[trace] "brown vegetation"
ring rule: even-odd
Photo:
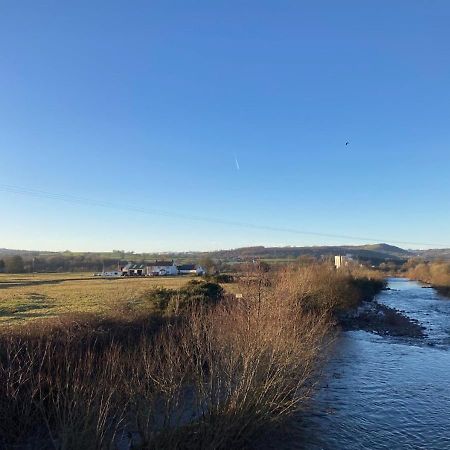
[[[450,296],[450,263],[442,261],[438,262],[424,262],[415,260],[411,260],[406,264],[407,276],[414,279],[433,285],[438,291],[444,295]]]
[[[127,319],[94,319],[90,316],[65,318],[65,322],[33,322],[18,329],[4,329],[0,339],[0,447],[25,446],[31,442],[34,447],[69,449],[111,448],[121,440],[136,439],[143,448],[225,448],[241,446],[263,425],[277,421],[302,405],[311,395],[321,364],[333,339],[333,312],[357,304],[363,289],[350,273],[323,266],[290,267],[274,273],[255,270],[242,277],[241,286],[242,298],[227,297],[210,283],[193,285],[184,291],[163,292],[162,314],[147,317],[130,309]],[[152,302],[160,298],[160,293],[150,292],[147,299]],[[209,295],[223,297],[219,303]]]
[[[277,295],[294,296],[304,309],[313,310],[327,310],[334,314],[354,308],[363,300],[369,300],[380,290],[385,286],[384,276],[376,271],[365,268],[357,267],[344,268],[336,271],[333,266],[326,264],[311,264],[304,266],[292,265],[280,271],[278,275],[277,289],[282,289]]]

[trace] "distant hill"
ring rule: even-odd
[[[394,261],[404,261],[415,254],[407,250],[386,244],[372,244],[374,245],[348,246],[324,246],[302,247],[248,247],[229,250],[218,251],[208,253],[211,257],[224,260],[245,260],[250,258],[271,259],[295,259],[301,256],[312,256],[317,258],[327,256],[350,254],[359,259],[376,263],[389,260]]]
[[[372,251],[390,255],[394,255],[402,257],[406,256],[407,257],[411,255],[411,251],[403,249],[399,247],[383,243],[378,244],[372,244],[355,247],[356,248]]]
[[[440,259],[450,260],[450,249],[408,250],[384,243],[374,244],[334,246],[323,246],[301,247],[290,246],[282,247],[271,247],[257,246],[207,252],[175,252],[151,253],[99,252],[58,252],[19,250],[0,248],[0,258],[16,254],[23,256],[25,260],[30,260],[34,257],[53,261],[54,266],[65,267],[65,262],[70,260],[75,267],[80,268],[102,266],[103,262],[109,266],[117,265],[118,260],[123,261],[150,261],[156,259],[174,259],[182,263],[198,261],[202,258],[208,257],[226,262],[232,262],[247,261],[253,259],[276,260],[283,261],[296,259],[302,256],[311,256],[318,258],[330,256],[351,254],[355,258],[375,264],[387,261],[391,261],[401,263],[412,257],[420,257],[427,260]]]
[[[446,249],[434,249],[422,250],[414,251],[417,255],[418,256],[424,259],[428,260],[432,260],[441,259],[450,260],[450,249],[448,248]]]

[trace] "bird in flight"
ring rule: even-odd
[[[348,140],[345,144],[347,147],[349,144]]]

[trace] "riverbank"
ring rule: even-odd
[[[387,335],[356,331],[342,332],[337,340],[333,354],[323,372],[322,382],[307,410],[298,413],[277,433],[270,433],[253,448],[268,450],[315,450],[360,449],[383,450],[387,447],[398,449],[420,448],[430,450],[449,449],[450,407],[450,398],[446,393],[450,363],[450,302],[446,301],[432,289],[423,289],[419,283],[405,279],[395,278],[388,280],[390,289],[383,291],[376,296],[377,303],[404,311],[404,314],[417,320],[424,326],[426,335],[422,338],[394,338]]]
[[[445,286],[433,285],[434,289],[441,295],[450,298],[450,286]]]
[[[450,298],[450,263],[446,262],[419,262],[408,269],[407,274],[409,278],[416,280],[431,286],[441,295]]]
[[[390,291],[391,287],[387,287],[387,279],[383,279],[383,284],[377,283],[372,283],[367,291],[368,295],[362,297],[363,299],[359,305],[355,308],[345,311],[338,315],[338,322],[344,331],[352,331],[360,330],[370,332],[375,334],[401,337],[422,338],[425,336],[425,328],[416,320],[410,317],[403,312],[395,308],[382,304],[377,301],[377,295],[384,291]]]
[[[416,280],[423,284],[422,288],[427,289],[425,288],[433,289],[441,295],[441,296],[450,298],[450,286],[441,285],[437,285],[426,282],[423,280]]]
[[[423,338],[425,335],[425,328],[416,320],[409,317],[398,310],[379,303],[375,300],[365,302],[353,313],[342,318],[340,323],[344,331],[357,330],[361,330],[371,332],[380,335],[387,335],[400,337]]]

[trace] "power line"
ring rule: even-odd
[[[209,217],[182,214],[170,211],[155,209],[146,209],[135,206],[122,204],[101,200],[97,200],[66,194],[54,193],[40,190],[5,184],[0,184],[0,191],[32,197],[39,198],[63,201],[70,204],[75,204],[113,209],[134,212],[143,214],[169,217],[188,220],[225,225],[244,228],[280,232],[302,235],[353,240],[378,243],[382,242],[408,245],[446,247],[450,247],[450,245],[444,244],[414,242],[346,235],[310,231],[290,228],[278,227],[257,224]]]

